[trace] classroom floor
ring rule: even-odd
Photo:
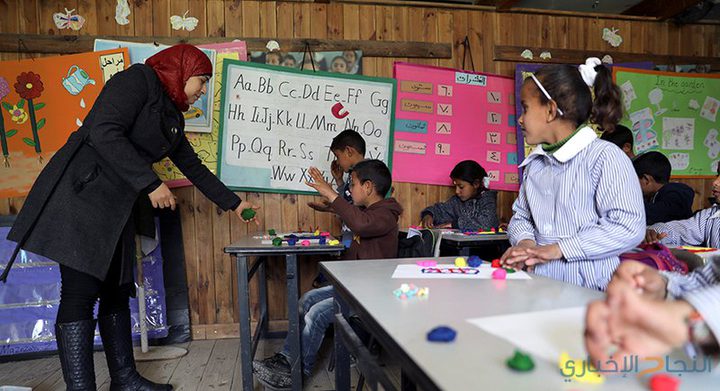
[[[181,358],[172,360],[137,362],[138,372],[154,381],[170,382],[177,390],[209,390],[218,391],[242,389],[242,382],[238,363],[239,357],[239,339],[220,339],[195,341],[180,345],[188,349],[188,354]],[[46,358],[0,363],[0,386],[9,385],[31,387],[35,391],[57,391],[66,390],[57,356],[50,356]],[[304,390],[334,390],[334,373],[327,371],[329,359],[332,353],[332,340],[324,342],[319,362],[312,377],[305,385]],[[103,351],[94,353],[97,390],[105,391],[109,389],[110,381]],[[271,355],[282,347],[282,339],[260,340],[258,346],[256,358],[262,358]],[[351,367],[351,389],[355,390],[359,374],[355,367]],[[390,378],[399,387],[399,369],[395,368],[388,371]],[[264,390],[263,386],[255,380],[254,390]]]

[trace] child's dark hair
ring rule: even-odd
[[[458,163],[453,169],[450,174],[450,178],[454,180],[462,180],[474,185],[477,181],[479,183],[478,194],[481,191],[485,190],[483,179],[488,176],[487,172],[480,164],[473,160],[465,160]]]
[[[387,166],[382,161],[375,159],[369,159],[356,163],[349,171],[350,173],[354,172],[359,180],[363,183],[369,181],[373,183],[377,194],[383,197],[387,194],[391,187],[392,183],[392,178],[391,173]]]
[[[662,184],[668,183],[671,173],[672,168],[669,159],[661,153],[656,151],[652,151],[641,154],[633,159],[633,165],[639,179],[646,175],[648,175],[654,178],[655,181]]]
[[[625,144],[629,144],[632,149],[634,143],[634,139],[632,133],[630,129],[623,125],[617,124],[613,131],[604,131],[601,136],[601,139],[612,143],[616,145],[622,149]]]
[[[366,145],[365,141],[361,135],[357,131],[350,129],[346,129],[341,132],[336,136],[334,137],[330,146],[330,151],[343,150],[347,147],[351,147],[355,149],[358,153],[364,156],[365,154]]]
[[[562,118],[573,122],[576,127],[589,120],[599,125],[603,131],[613,131],[617,123],[623,118],[620,89],[613,83],[611,71],[603,65],[597,65],[594,69],[597,73],[594,84],[595,101],[593,102],[590,90],[584,80],[577,66],[565,65],[549,65],[541,68],[534,74],[563,113]],[[536,87],[541,104],[546,104],[549,99]],[[528,77],[524,82],[534,84]]]

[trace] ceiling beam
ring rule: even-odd
[[[660,20],[665,20],[674,17],[687,9],[701,2],[703,0],[677,0],[669,1],[643,0],[642,1],[622,12],[622,14],[629,15],[647,16],[656,17]]]
[[[499,10],[508,10],[518,3],[521,0],[497,0],[496,5],[496,9]]]

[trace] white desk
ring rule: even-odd
[[[404,380],[409,380],[402,389],[414,389],[412,382],[424,390],[466,390],[475,389],[498,390],[647,390],[646,386],[632,374],[629,378],[609,377],[601,387],[565,381],[557,365],[535,357],[536,368],[531,373],[516,373],[506,367],[505,362],[514,352],[515,346],[482,330],[466,321],[470,318],[583,306],[590,301],[604,297],[604,293],[533,275],[533,280],[508,280],[504,281],[447,279],[437,280],[424,279],[410,280],[391,279],[397,264],[414,263],[419,259],[370,260],[335,262],[322,262],[321,266],[335,287],[337,304],[346,316],[348,310],[356,313],[370,332],[402,368]],[[347,351],[336,334],[336,390],[349,389]],[[720,389],[720,376],[682,374],[681,389]],[[428,300],[399,300],[391,292],[404,282],[431,288]],[[426,340],[426,332],[439,325],[448,325],[458,332],[457,338],[452,344],[431,343]],[[452,263],[453,257],[439,258],[438,263]]]

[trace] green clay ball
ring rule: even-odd
[[[516,371],[525,372],[530,371],[534,369],[534,363],[530,356],[523,353],[516,349],[513,357],[512,357],[506,361],[507,366],[512,369]]]
[[[272,240],[272,245],[275,246],[281,246],[283,241],[282,238],[277,237]]]
[[[241,217],[246,220],[249,220],[256,216],[256,212],[254,209],[250,208],[245,208],[241,213]]]

